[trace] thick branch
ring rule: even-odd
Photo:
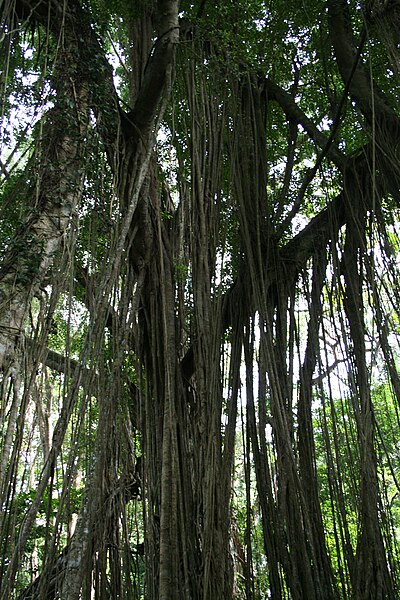
[[[301,109],[290,94],[281,88],[268,77],[265,82],[266,88],[268,92],[269,98],[277,102],[285,113],[288,118],[297,122],[306,132],[313,141],[323,150],[327,149],[327,155],[331,160],[339,169],[343,169],[346,158],[333,144],[328,149],[329,140],[315,125],[312,121]]]
[[[166,86],[170,84],[172,79],[172,69],[176,46],[179,40],[178,5],[177,0],[159,0],[157,7],[158,27],[158,38],[154,46],[153,52],[149,60],[133,111],[129,114],[129,118],[142,134],[146,136],[152,128],[158,113],[158,108]]]
[[[328,8],[330,35],[340,73],[345,84],[349,86],[350,94],[357,102],[368,123],[371,127],[375,121],[384,133],[390,136],[397,146],[399,142],[400,126],[399,119],[381,91],[377,91],[377,87],[371,80],[363,65],[359,60],[359,53],[354,42],[351,29],[351,22],[348,9],[347,0],[328,0]]]

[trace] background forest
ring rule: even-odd
[[[175,0],[0,0],[1,28],[0,207],[0,599],[272,600],[396,599],[400,594],[400,380],[399,376],[400,58],[400,2],[396,0],[225,0],[220,2]]]

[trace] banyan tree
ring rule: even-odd
[[[400,3],[396,0],[226,0],[216,3],[205,0],[1,0],[0,236],[0,599],[273,600],[396,599],[400,593],[400,277]]]

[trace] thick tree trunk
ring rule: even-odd
[[[41,286],[47,285],[49,273],[63,246],[68,247],[68,229],[81,198],[83,181],[82,167],[84,138],[87,132],[89,120],[87,85],[79,79],[74,40],[65,38],[65,47],[60,48],[56,67],[60,80],[54,107],[44,116],[38,156],[27,166],[28,174],[35,182],[30,189],[32,209],[25,222],[16,233],[0,270],[0,369],[6,375],[20,372],[24,345],[25,321],[33,298]],[[33,509],[38,507],[40,501],[39,492],[25,523],[16,550],[8,568],[8,576],[3,582],[2,597],[6,597],[11,587],[20,558],[18,548],[23,546],[33,524]],[[44,469],[39,491],[43,492],[52,467],[49,455],[48,470]],[[55,444],[54,453],[59,451],[61,445]]]
[[[82,192],[82,176],[83,142],[88,126],[88,95],[86,86],[69,85],[76,77],[76,69],[69,53],[65,52],[59,60],[59,71],[64,73],[65,81],[58,91],[56,105],[44,118],[43,131],[40,144],[41,150],[34,168],[29,164],[27,168],[37,179],[29,192],[31,197],[30,203],[34,208],[24,224],[17,232],[0,268],[0,370],[6,373],[10,366],[19,369],[19,353],[23,351],[25,320],[33,297],[40,287],[47,284],[49,271],[57,257],[63,243],[69,245],[64,237],[78,206]]]

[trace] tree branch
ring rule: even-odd
[[[145,71],[143,81],[133,110],[128,116],[134,125],[138,128],[142,135],[146,136],[154,125],[161,99],[166,86],[172,79],[172,68],[177,44],[179,40],[178,2],[174,0],[159,0],[157,5],[158,31],[158,38],[155,43]]]
[[[349,86],[350,94],[357,102],[369,125],[373,126],[374,121],[379,125],[381,129],[396,145],[399,143],[400,129],[399,119],[382,92],[376,86],[360,61],[360,52],[357,48],[353,38],[347,0],[328,0],[328,12],[330,35],[340,73],[345,84]],[[362,47],[366,32],[363,32],[359,46]]]
[[[316,143],[319,148],[326,150],[326,154],[335,165],[341,170],[345,167],[346,157],[332,144],[327,148],[330,139],[324,135],[301,109],[290,94],[284,90],[270,79],[266,78],[265,83],[269,98],[277,102],[285,113],[288,118],[297,122],[306,132],[312,140]]]

